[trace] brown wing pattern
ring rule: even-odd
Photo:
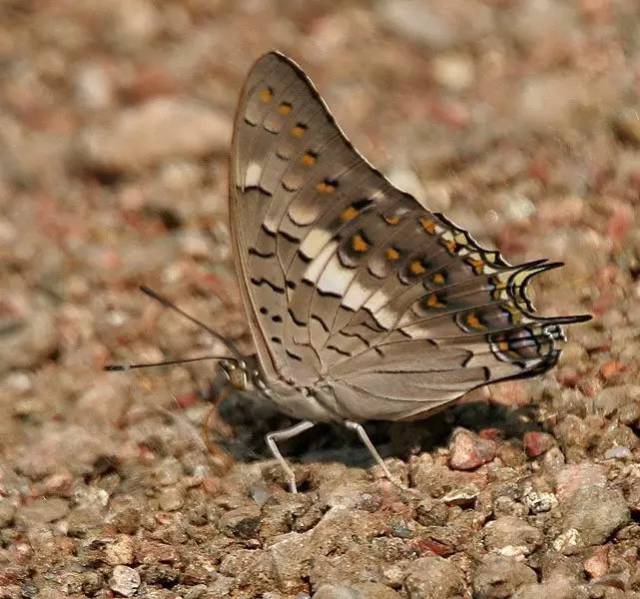
[[[244,285],[243,292],[260,358],[268,377],[281,379],[300,386],[331,384],[338,399],[355,414],[367,400],[371,411],[388,418],[412,417],[457,397],[476,386],[515,376],[531,376],[552,367],[559,355],[553,341],[563,339],[560,325],[587,319],[581,316],[542,318],[535,315],[525,290],[534,275],[559,265],[539,261],[512,267],[496,252],[480,247],[469,234],[440,215],[427,211],[413,197],[397,189],[358,154],[340,130],[307,77],[291,60],[275,52],[260,58],[249,74],[238,108],[231,160],[231,226],[236,245],[237,263]]]

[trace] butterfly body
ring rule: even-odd
[[[559,353],[553,342],[563,338],[560,323],[580,321],[581,317],[544,318],[534,315],[525,288],[532,276],[556,266],[542,260],[513,267],[496,252],[481,247],[468,233],[397,188],[360,156],[343,134],[306,75],[288,58],[273,51],[257,61],[249,74],[239,101],[230,165],[230,221],[242,294],[256,348],[264,388],[286,414],[314,420],[399,420],[423,416],[479,386],[503,379],[538,374],[554,365]]]
[[[404,420],[425,417],[477,387],[507,379],[533,376],[552,368],[560,354],[554,342],[565,339],[560,325],[588,320],[589,316],[537,317],[525,290],[532,276],[561,265],[540,260],[512,267],[498,252],[481,247],[468,233],[440,214],[429,211],[412,196],[396,188],[355,150],[334,120],[312,83],[294,62],[276,51],[259,58],[249,73],[238,103],[230,159],[230,227],[242,297],[256,351],[254,373],[244,379],[291,417],[305,419],[300,425],[268,437],[269,446],[287,470],[274,442],[297,433],[320,421],[341,421],[355,429],[377,460],[381,461],[358,422],[371,419]]]

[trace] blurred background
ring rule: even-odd
[[[192,433],[205,419],[210,405],[203,401],[215,372],[213,363],[120,375],[100,371],[107,362],[151,361],[224,351],[212,338],[138,293],[137,285],[148,284],[250,350],[231,263],[227,221],[227,159],[235,104],[249,66],[264,52],[277,48],[294,58],[313,79],[343,129],[363,154],[401,187],[471,231],[481,243],[499,248],[511,263],[544,257],[567,264],[536,282],[536,305],[546,315],[592,312],[594,323],[574,328],[559,367],[540,381],[501,385],[474,397],[494,405],[523,407],[546,396],[553,414],[584,416],[584,407],[606,388],[636,384],[640,352],[640,229],[637,217],[640,187],[640,4],[635,0],[408,0],[300,1],[0,0],[0,494],[6,498],[1,562],[28,564],[39,551],[19,545],[28,520],[63,521],[83,506],[92,508],[96,527],[123,481],[141,480],[160,463],[176,460],[186,475],[208,479],[207,492],[228,493],[236,482],[221,482]],[[267,414],[244,435],[256,439],[280,418]],[[50,513],[20,517],[20,506],[33,506]],[[170,511],[186,499],[168,500],[162,509]],[[633,431],[625,443],[635,452]]]

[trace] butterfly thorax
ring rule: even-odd
[[[283,379],[269,380],[262,370],[257,355],[251,355],[239,360],[223,360],[220,364],[232,387],[240,391],[254,393],[274,403],[281,412],[298,419],[306,419],[319,422],[342,420],[329,389],[323,391],[320,387],[316,388],[296,385],[293,381],[287,381]]]

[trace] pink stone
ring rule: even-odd
[[[523,440],[524,447],[526,452],[529,457],[536,457],[541,455],[554,446],[555,441],[552,435],[542,432],[533,431],[525,433]]]
[[[598,578],[605,575],[607,573],[609,566],[608,560],[609,552],[609,547],[605,545],[596,548],[590,557],[584,561],[584,569],[591,579]]]
[[[580,489],[594,486],[603,487],[606,485],[606,471],[601,465],[586,463],[568,465],[564,467],[558,472],[556,480],[556,494],[561,501],[565,501]]]
[[[483,439],[469,431],[461,428],[453,432],[449,446],[450,454],[449,463],[451,468],[458,470],[472,470],[494,459],[496,452],[496,443],[490,440]]]

